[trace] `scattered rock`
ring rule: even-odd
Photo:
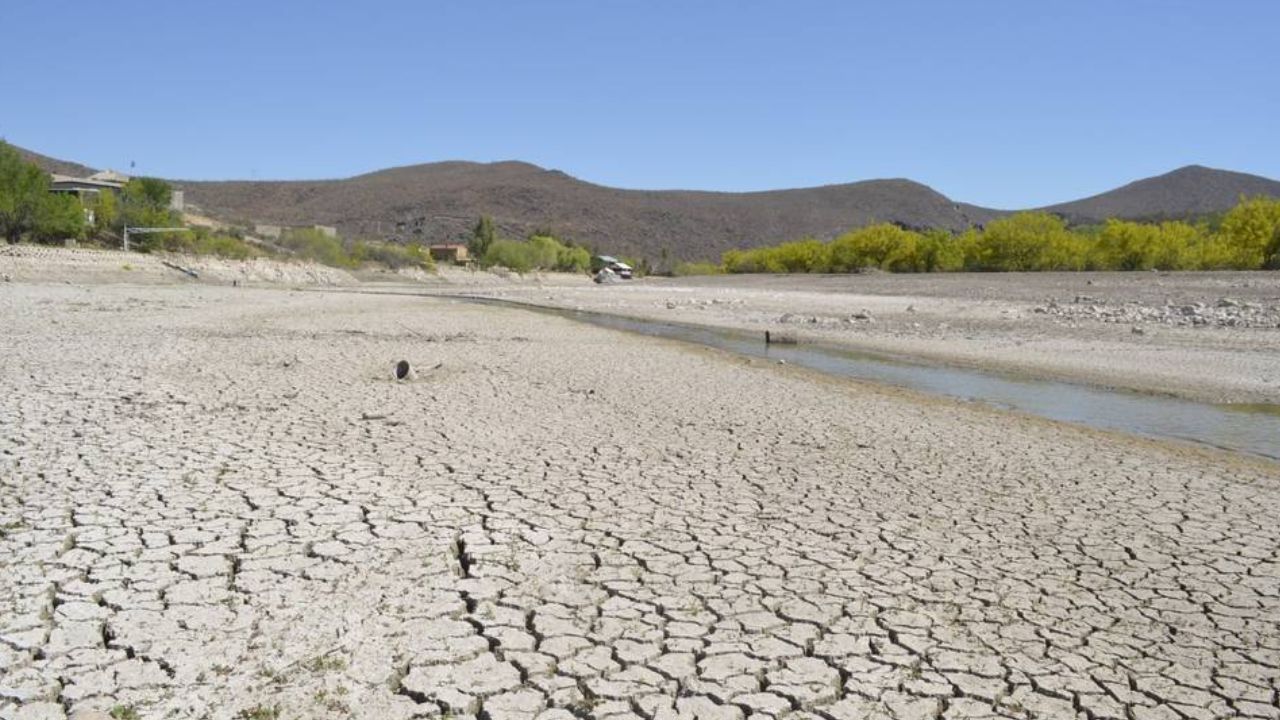
[[[395,365],[393,369],[394,378],[398,381],[404,381],[416,379],[416,373],[408,362],[404,360],[400,360]]]
[[[1147,305],[1137,302],[1122,302],[1110,304],[1084,295],[1076,296],[1074,304],[1060,306],[1053,302],[1031,309],[1035,314],[1049,314],[1074,320],[1084,319],[1132,325],[1154,323],[1167,325],[1199,327],[1280,328],[1280,307],[1270,308],[1229,298],[1220,298],[1211,305],[1203,303],[1169,304],[1162,307]]]

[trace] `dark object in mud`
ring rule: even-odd
[[[409,363],[405,360],[401,360],[396,363],[394,370],[394,375],[396,380],[403,380],[410,379],[412,373],[412,369]]]
[[[798,339],[793,333],[765,330],[765,340],[766,344],[782,344],[791,345],[798,344]]]

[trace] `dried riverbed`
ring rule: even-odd
[[[42,718],[131,707],[142,717],[324,717],[637,718],[1280,718],[1280,476],[1274,464],[1120,437],[511,310],[420,298],[202,286],[81,286],[13,282],[0,291],[0,663],[0,718]],[[415,382],[392,382],[391,363],[404,357],[420,370]]]

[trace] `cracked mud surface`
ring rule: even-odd
[[[634,718],[1280,718],[1280,473],[1275,467],[1117,437],[817,376],[511,310],[419,299],[238,289],[8,285],[0,300],[0,718],[50,718],[123,706],[145,717],[323,717]],[[393,383],[390,365],[404,357],[420,370],[416,382]]]

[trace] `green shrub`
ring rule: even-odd
[[[85,221],[83,208],[75,195],[50,193],[50,177],[33,163],[25,161],[14,148],[0,140],[0,236],[11,243],[27,238],[38,241],[56,241],[69,238],[79,238],[84,235]]]
[[[291,229],[283,233],[279,241],[280,245],[292,251],[299,257],[335,267],[352,268],[359,264],[349,255],[339,239],[314,228]]]
[[[1097,237],[1097,254],[1102,260],[1100,266],[1104,269],[1129,270],[1178,270],[1199,267],[1198,253],[1205,240],[1200,230],[1183,222],[1168,222],[1157,225],[1117,220],[1107,220]]]
[[[483,258],[483,265],[488,266],[499,266],[507,268],[518,273],[526,273],[534,269],[533,253],[528,244],[511,240],[499,239],[494,241],[489,247]]]
[[[553,236],[539,234],[531,236],[528,241],[522,242],[496,238],[489,246],[481,261],[484,266],[502,266],[519,273],[524,273],[536,270],[552,270],[570,272],[584,272],[590,268],[591,255],[586,249],[563,243]]]
[[[562,247],[558,252],[556,264],[556,269],[565,272],[585,273],[590,270],[591,255],[589,251],[580,247]]]
[[[66,239],[78,239],[83,237],[86,225],[84,209],[78,197],[71,194],[49,193],[37,204],[34,224],[31,235],[37,241],[58,241]]]
[[[1261,197],[1243,200],[1223,217],[1218,235],[1230,249],[1227,254],[1229,266],[1238,269],[1252,269],[1272,266],[1278,259],[1277,238],[1280,234],[1280,200]]]
[[[352,244],[348,254],[354,264],[372,262],[380,264],[392,269],[411,267],[430,270],[436,266],[428,250],[419,244],[399,245],[401,244],[371,240],[357,240]]]
[[[918,259],[915,272],[949,272],[963,269],[965,260],[965,236],[957,237],[946,231],[934,229],[922,234],[918,241]]]
[[[836,272],[853,272],[866,268],[892,269],[894,265],[904,266],[911,263],[917,251],[917,234],[888,223],[883,223],[862,228],[840,236],[830,243],[830,268]]]
[[[263,253],[257,248],[234,236],[222,234],[218,235],[210,234],[196,237],[191,246],[191,252],[204,255],[212,255],[228,259],[243,260],[259,256]]]

